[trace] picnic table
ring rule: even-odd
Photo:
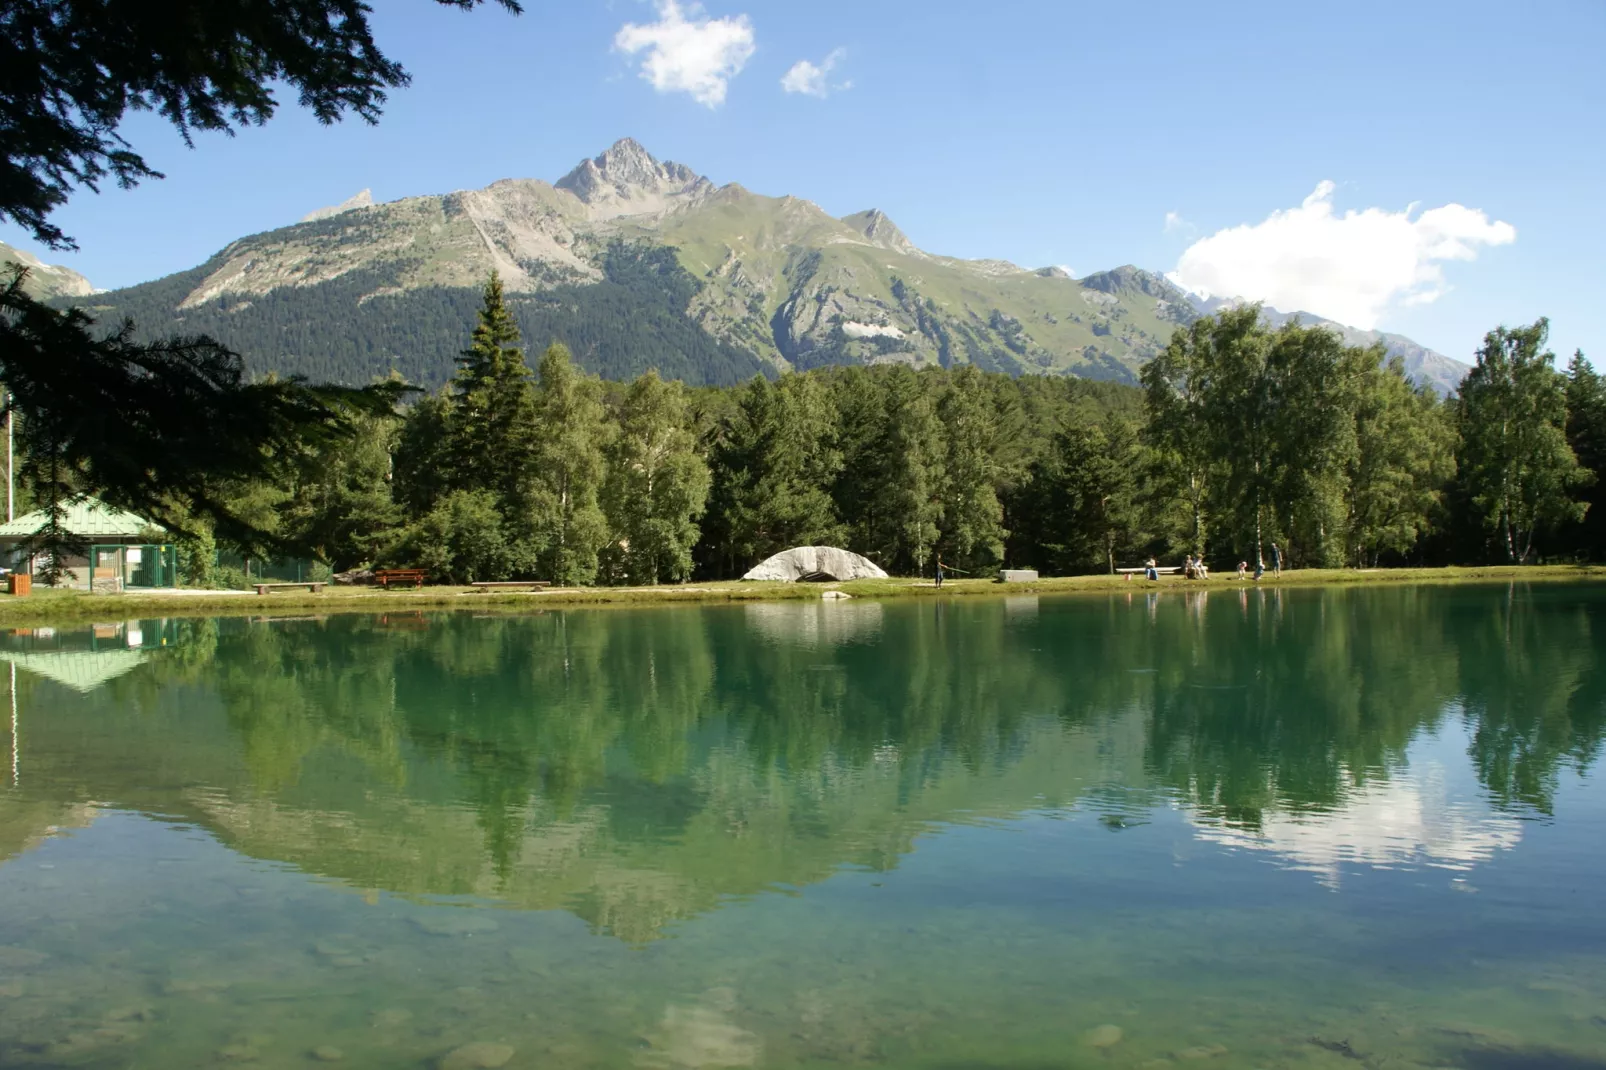
[[[256,592],[259,596],[267,594],[271,590],[299,589],[304,588],[315,594],[321,592],[326,583],[319,581],[310,581],[308,582],[287,582],[259,583],[253,584]]]
[[[427,576],[427,570],[422,569],[398,568],[396,569],[379,569],[374,571],[373,576],[376,583],[383,588],[388,589],[392,584],[403,585],[410,585],[416,588],[421,588]]]

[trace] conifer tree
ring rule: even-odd
[[[522,351],[517,323],[506,304],[501,280],[494,271],[488,280],[470,347],[459,356],[452,386],[452,407],[448,425],[446,460],[452,489],[493,491],[504,516],[510,518],[524,511],[538,445],[536,392]]]
[[[1580,351],[1576,351],[1568,366],[1567,377],[1567,440],[1580,464],[1592,475],[1594,481],[1578,495],[1587,508],[1581,523],[1571,533],[1574,550],[1582,558],[1592,561],[1606,560],[1606,410],[1606,383]]]
[[[835,444],[835,413],[831,398],[819,376],[794,373],[775,383],[756,377],[740,390],[735,410],[719,429],[711,456],[717,490],[710,503],[708,533],[712,557],[724,573],[738,575],[767,556],[794,546],[834,541],[839,530],[829,489],[843,462]]]
[[[612,532],[613,544],[625,578],[632,583],[658,584],[661,580],[679,581],[691,574],[692,548],[698,537],[697,519],[703,514],[710,483],[708,465],[697,452],[695,439],[689,429],[685,390],[680,382],[665,382],[652,370],[632,382],[619,412],[619,431],[608,451],[608,469],[604,503]]]
[[[870,535],[882,566],[917,574],[929,569],[940,533],[944,449],[942,426],[925,379],[904,365],[890,368],[886,378],[884,432],[877,449],[878,496],[882,510]]]
[[[995,487],[998,472],[993,455],[999,436],[999,425],[991,394],[979,370],[972,365],[953,373],[941,394],[937,409],[944,433],[946,452],[941,473],[942,501],[941,546],[952,555],[952,563],[973,571],[998,564],[1003,556],[1003,513]]]
[[[539,383],[535,391],[536,430],[531,453],[533,469],[528,498],[527,525],[534,548],[534,560],[543,577],[562,585],[588,585],[596,579],[599,552],[608,540],[607,522],[598,502],[604,474],[604,451],[609,431],[602,402],[600,381],[574,367],[568,348],[556,342],[545,350],[539,364]]]

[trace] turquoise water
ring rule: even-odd
[[[822,603],[500,615],[442,614],[125,622],[0,636],[15,710],[0,774],[0,1067],[568,1067],[695,1068],[873,1066],[969,1070],[1076,1066],[1606,1068],[1606,798],[1598,763],[1606,721],[1606,587],[1501,586]]]

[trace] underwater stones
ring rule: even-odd
[[[336,1062],[345,1059],[345,1054],[343,1050],[331,1045],[322,1045],[312,1049],[310,1055],[314,1060],[322,1062]]]
[[[437,1064],[438,1070],[493,1070],[503,1066],[511,1060],[516,1050],[512,1046],[493,1042],[477,1041],[456,1047],[441,1057]]]
[[[1175,1057],[1180,1060],[1192,1061],[1213,1058],[1226,1055],[1230,1052],[1226,1046],[1219,1044],[1194,1046],[1175,1052]]]
[[[374,1028],[387,1029],[399,1028],[412,1019],[413,1015],[411,1011],[399,1008],[387,1008],[374,1012],[373,1017]]]
[[[0,998],[17,998],[23,995],[25,990],[21,982],[12,981],[4,984],[0,984]]]
[[[1089,1030],[1083,1037],[1083,1042],[1088,1046],[1100,1049],[1107,1049],[1121,1042],[1124,1035],[1123,1030],[1118,1026],[1106,1023]]]

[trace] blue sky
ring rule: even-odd
[[[1197,288],[1227,287],[1400,333],[1465,361],[1490,325],[1551,316],[1553,349],[1606,355],[1601,247],[1606,240],[1606,2],[1280,5],[980,3],[709,0],[701,7],[660,0],[527,4],[520,18],[490,6],[468,14],[421,0],[380,0],[373,20],[382,47],[415,75],[374,129],[352,121],[324,129],[288,104],[270,124],[231,137],[202,136],[193,151],[150,117],[134,117],[125,132],[167,178],[130,192],[81,193],[56,219],[83,247],[81,253],[49,253],[0,224],[0,239],[81,271],[98,286],[122,286],[194,266],[236,237],[281,225],[368,186],[378,200],[482,186],[503,177],[555,178],[625,135],[720,182],[813,200],[835,215],[879,206],[922,248],[954,256],[1006,258],[1026,266],[1067,265],[1079,274],[1127,263],[1179,274]]]

